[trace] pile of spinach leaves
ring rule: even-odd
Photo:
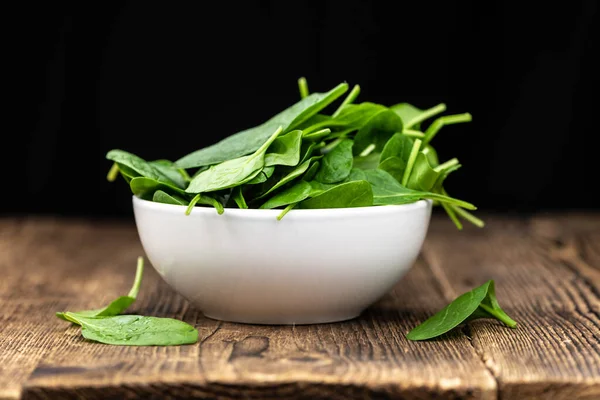
[[[481,228],[484,223],[468,211],[477,209],[473,204],[450,196],[444,186],[446,178],[462,166],[456,158],[440,161],[432,142],[443,126],[471,121],[471,114],[441,115],[447,108],[443,103],[428,109],[420,109],[408,103],[400,103],[389,107],[371,102],[355,103],[361,89],[357,84],[330,114],[324,110],[348,91],[348,85],[343,83],[324,93],[309,93],[305,78],[298,80],[301,100],[260,125],[234,134],[212,145],[193,152],[175,161],[161,160],[147,161],[133,154],[117,149],[108,152],[106,158],[114,162],[107,178],[112,181],[120,174],[130,186],[134,195],[150,201],[185,206],[187,215],[197,206],[214,207],[220,215],[227,208],[281,209],[278,220],[293,208],[336,208],[393,205],[410,203],[429,198],[436,205],[442,206],[457,227],[462,230],[461,218]]]

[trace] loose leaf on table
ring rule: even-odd
[[[354,155],[359,155],[371,145],[375,145],[375,151],[381,152],[391,136],[398,132],[402,132],[403,127],[402,120],[398,117],[396,113],[385,107],[381,106],[380,111],[375,114],[359,129],[354,138],[354,144],[353,151]]]
[[[172,195],[165,192],[161,190],[156,190],[153,195],[152,201],[160,203],[176,205],[180,205],[187,206],[189,202],[183,198],[174,194]]]
[[[169,318],[162,318],[133,315],[122,315],[106,317],[89,317],[75,313],[66,312],[64,315],[66,319],[81,326],[81,331],[84,338],[106,344],[115,345],[144,346],[160,346],[193,344],[198,341],[198,331],[192,326],[182,321]]]
[[[515,328],[518,324],[508,316],[500,307],[495,294],[494,281],[490,280],[482,285],[456,298],[453,302],[418,326],[411,330],[406,336],[410,340],[427,340],[444,334],[466,321],[481,318],[494,318],[499,320],[511,328]]]
[[[373,193],[370,183],[364,180],[356,180],[339,184],[307,200],[303,201],[299,204],[299,208],[311,209],[334,208],[366,207],[373,205]]]
[[[373,201],[374,205],[393,205],[411,203],[421,199],[430,199],[457,205],[472,210],[477,208],[475,206],[467,202],[436,193],[412,190],[403,186],[393,177],[385,171],[376,169],[374,170],[368,170],[364,171],[366,175],[367,181],[371,184],[373,192]]]
[[[229,188],[249,182],[260,173],[264,165],[265,157],[265,153],[269,147],[282,131],[280,126],[261,147],[256,150],[253,154],[230,160],[214,165],[196,176],[189,184],[186,190],[187,193],[202,193],[215,191]]]
[[[353,157],[352,150],[353,144],[352,140],[345,139],[325,155],[321,161],[321,165],[314,179],[323,183],[334,183],[342,181],[347,178],[352,168],[353,162]]]
[[[347,83],[343,83],[325,93],[312,93],[295,104],[276,115],[261,125],[233,134],[213,145],[196,151],[181,158],[175,162],[181,168],[192,168],[219,163],[249,154],[257,150],[271,135],[280,125],[285,133],[294,129],[304,121],[313,116],[326,107],[346,92],[348,88]]]
[[[119,297],[104,307],[99,309],[87,310],[78,311],[72,314],[84,317],[112,316],[120,314],[126,310],[136,299],[139,292],[143,274],[144,261],[143,257],[138,257],[136,272],[133,284],[128,294],[129,295]],[[56,316],[64,320],[68,320],[65,315],[68,312],[57,312]]]
[[[290,166],[294,166],[298,164],[300,160],[300,155],[303,133],[299,130],[294,130],[282,136],[279,136],[268,148],[264,158],[264,165],[267,167],[278,165]]]

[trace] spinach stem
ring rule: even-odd
[[[325,128],[315,132],[311,132],[305,135],[303,133],[303,138],[308,139],[315,137],[318,137],[322,135],[326,135],[332,132],[330,128]]]
[[[457,229],[462,230],[463,226],[456,214],[456,213],[453,208],[453,206],[444,202],[440,202],[440,203],[446,212],[449,217],[453,222],[457,228]]]
[[[423,132],[416,130],[408,129],[404,129],[402,133],[403,134],[406,136],[420,138],[424,138],[425,134]]]
[[[186,170],[182,168],[179,168],[178,171],[183,177],[185,181],[190,182],[191,180],[191,178]]]
[[[332,115],[332,119],[338,116],[342,110],[344,106],[350,104],[357,98],[360,93],[360,87],[359,85],[355,85],[351,91],[342,103],[338,108]]]
[[[326,145],[321,148],[321,153],[324,154],[330,151],[334,148],[344,139],[341,138],[339,138]]]
[[[114,182],[116,179],[120,170],[118,165],[117,163],[113,163],[107,175],[107,180],[110,182]]]
[[[516,328],[517,324],[517,322],[515,321],[506,314],[503,310],[499,309],[494,309],[485,304],[482,303],[478,306],[480,307],[493,316],[511,328]]]
[[[405,171],[404,172],[402,180],[402,185],[406,187],[415,162],[422,143],[421,139],[416,139],[411,150]]]
[[[364,149],[360,154],[359,156],[364,157],[368,156],[376,147],[377,146],[373,143],[372,143]]]
[[[189,216],[193,208],[200,199],[201,195],[199,192],[190,202],[187,208],[185,214]]]
[[[292,203],[285,207],[285,209],[277,216],[277,220],[279,221],[291,210],[299,203],[295,202],[297,203]]]
[[[468,122],[472,121],[472,117],[470,113],[465,113],[461,114],[451,115],[441,117],[437,119],[429,126],[425,132],[425,137],[423,141],[426,146],[435,136],[443,126],[448,125],[459,123]]]
[[[470,222],[474,225],[480,228],[482,228],[485,226],[485,222],[482,220],[478,218],[471,213],[458,206],[454,205],[451,205],[452,209],[456,212],[455,213],[459,215],[466,220]]]
[[[405,124],[405,128],[408,129],[436,115],[445,111],[447,106],[443,103],[442,103],[424,111],[410,120]]]
[[[306,78],[304,77],[302,77],[298,79],[298,85],[301,99],[303,99],[309,95],[309,91]]]
[[[441,164],[434,168],[435,173],[436,172],[440,172],[447,169],[452,167],[458,164],[459,162],[457,158],[453,158]]]
[[[142,275],[144,263],[144,259],[141,255],[137,258],[137,262],[136,273],[133,285],[128,295],[130,297],[136,298],[138,294],[141,280],[142,279]]]

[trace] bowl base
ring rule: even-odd
[[[303,316],[299,318],[287,317],[251,317],[239,315],[219,315],[207,313],[203,313],[206,318],[220,321],[245,324],[262,325],[303,325],[322,324],[340,322],[350,320],[358,317],[362,313],[357,313],[347,314],[325,315]]]

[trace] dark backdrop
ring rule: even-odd
[[[9,98],[13,107],[2,133],[4,160],[8,160],[2,203],[2,213],[38,213],[131,216],[131,200],[128,186],[121,181],[111,184],[104,179],[111,163],[103,158],[110,148],[123,148],[147,159],[176,158],[235,132],[257,124],[298,100],[296,79],[306,75],[311,91],[326,91],[343,81],[363,87],[359,100],[391,104],[407,101],[423,108],[446,102],[450,113],[471,112],[474,119],[471,124],[444,128],[435,141],[442,158],[459,157],[464,167],[446,182],[452,193],[490,211],[525,212],[571,208],[599,208],[600,202],[587,193],[596,185],[597,151],[590,143],[598,134],[598,17],[596,1],[540,3],[346,1],[142,2],[88,6],[27,5],[10,15],[15,25],[9,37],[13,53],[5,61],[14,70],[6,77],[16,90]]]

